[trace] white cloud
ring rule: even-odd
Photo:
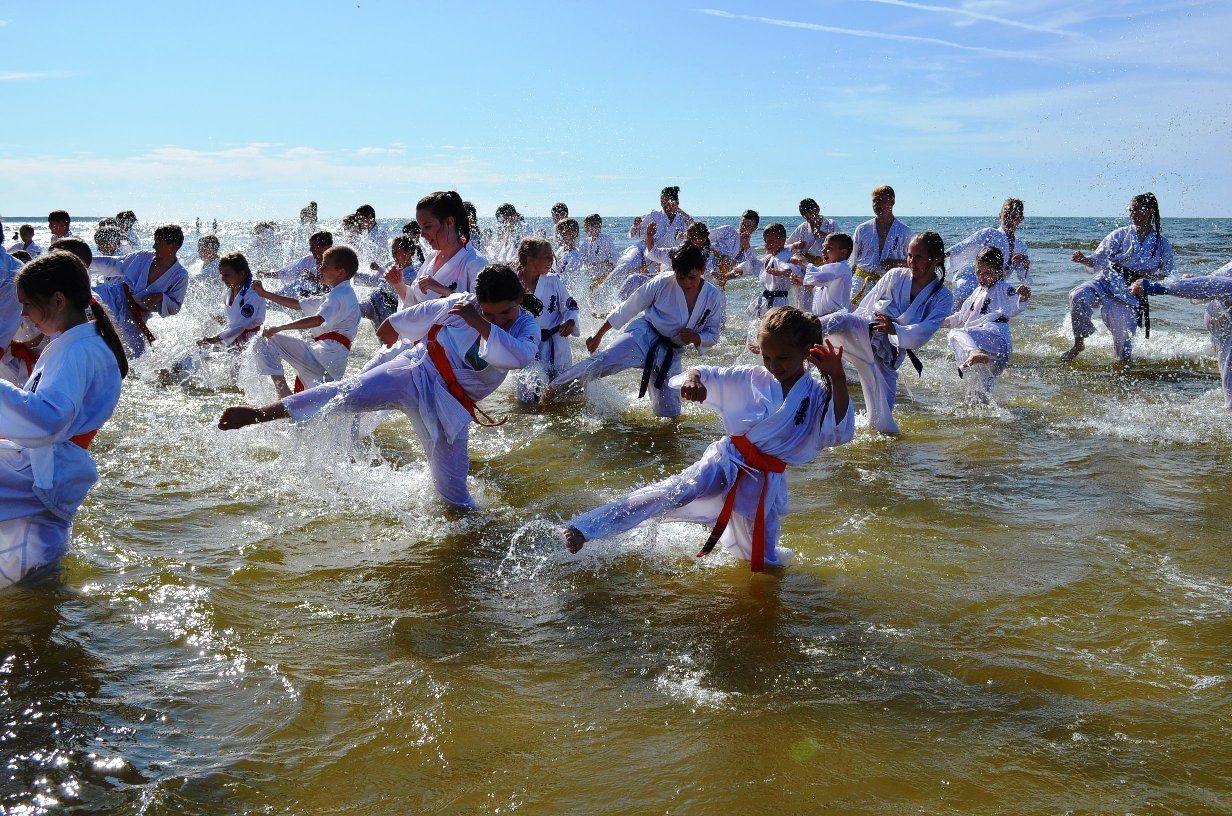
[[[750,15],[737,14],[715,9],[696,9],[701,13],[718,18],[753,22],[780,27],[829,33],[860,38],[927,44],[992,57],[1040,62],[1051,61],[1037,54],[967,45],[937,38],[838,27],[820,24]]]
[[[57,71],[52,71],[48,72],[0,72],[0,82],[30,80],[35,79],[56,78],[60,78],[68,76],[67,72]]]

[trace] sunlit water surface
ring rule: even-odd
[[[690,405],[680,423],[659,420],[633,398],[633,374],[591,385],[586,398],[540,410],[517,409],[508,384],[485,404],[510,423],[472,434],[473,488],[484,510],[459,517],[436,503],[409,422],[393,417],[356,448],[344,426],[267,426],[225,436],[212,428],[222,406],[272,393],[244,371],[245,398],[220,365],[194,386],[160,386],[153,372],[211,326],[204,301],[155,326],[160,343],[127,383],[120,408],[92,448],[104,475],[78,518],[71,552],[57,581],[0,592],[0,814],[71,810],[125,813],[813,813],[1208,813],[1232,811],[1229,738],[1232,570],[1229,566],[1229,421],[1198,306],[1156,298],[1153,332],[1130,371],[1115,372],[1103,330],[1074,365],[1057,362],[1068,341],[1065,293],[1083,277],[1067,257],[1116,225],[1101,219],[1029,219],[1023,231],[1035,255],[1036,298],[1014,328],[1016,350],[993,407],[970,405],[940,338],[926,350],[923,379],[904,368],[900,440],[858,431],[855,441],[790,474],[792,510],[783,532],[798,560],[781,576],[755,576],[725,553],[694,561],[703,528],[659,523],[567,555],[553,528],[562,519],[689,465],[722,430],[714,415]],[[1207,271],[1227,260],[1232,221],[1165,221],[1185,271]],[[732,284],[727,335],[709,362],[750,361],[741,347],[749,283]],[[987,221],[908,218],[955,241]],[[244,247],[247,225],[223,224],[224,250]],[[376,349],[370,327],[363,328],[351,369]]]

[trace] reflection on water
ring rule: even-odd
[[[1159,298],[1134,368],[1116,372],[1104,333],[1073,366],[1056,362],[1068,342],[1064,295],[1081,277],[1066,257],[1113,226],[1100,220],[1029,219],[1026,230],[1034,253],[1037,297],[1015,331],[1015,354],[992,406],[970,406],[940,342],[927,349],[925,376],[903,375],[902,440],[867,434],[790,475],[793,513],[783,530],[798,559],[785,574],[755,577],[723,553],[692,561],[705,530],[678,523],[652,524],[568,556],[555,537],[558,520],[687,466],[721,430],[713,416],[691,405],[678,423],[660,421],[630,396],[632,377],[592,384],[582,399],[536,411],[518,409],[505,389],[489,400],[510,423],[473,434],[473,489],[484,510],[446,515],[435,502],[409,423],[394,417],[356,447],[350,423],[322,422],[305,433],[274,425],[222,436],[210,427],[221,407],[241,397],[222,366],[191,387],[159,387],[152,372],[210,325],[202,306],[160,326],[157,353],[128,383],[120,410],[93,447],[105,476],[80,516],[62,578],[0,594],[0,755],[4,756],[0,812],[242,813],[573,812],[968,812],[1218,812],[1232,809],[1226,772],[1232,584],[1227,555],[1229,425],[1198,308]],[[1187,271],[1213,268],[1232,233],[1229,222],[1165,223]],[[729,329],[713,360],[740,361],[747,282],[732,286]],[[936,219],[947,240],[966,235],[978,221]],[[255,400],[267,386],[241,371],[241,387]],[[353,365],[376,348],[365,328]],[[224,245],[236,243],[239,225],[224,225]]]

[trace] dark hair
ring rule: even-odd
[[[171,241],[178,248],[182,247],[184,240],[183,230],[180,226],[172,224],[165,224],[154,230],[154,240],[165,239]]]
[[[542,253],[553,254],[552,244],[548,240],[537,237],[524,237],[519,244],[517,252],[517,270],[520,272],[525,270],[527,262],[532,258]]]
[[[375,209],[369,204],[360,205],[356,210],[354,214],[367,218],[375,219],[376,217]]]
[[[760,223],[760,216],[757,211],[750,209],[746,209],[741,216],[741,220],[747,219],[752,220],[755,225]]]
[[[469,243],[471,238],[469,218],[460,195],[455,191],[436,191],[420,199],[415,210],[426,210],[432,214],[434,218],[442,222],[449,218],[453,218],[455,230],[464,243]]]
[[[526,291],[514,270],[505,264],[489,264],[479,274],[476,280],[475,295],[480,302],[491,303],[495,302],[521,300]]]
[[[845,251],[850,255],[854,248],[854,244],[852,236],[846,233],[836,232],[828,235],[825,240],[831,243],[840,249]]]
[[[104,243],[117,248],[122,238],[122,234],[118,226],[107,225],[97,229],[94,236],[95,243],[101,250]]]
[[[583,218],[583,226],[602,225],[602,217],[597,213],[592,213]]]
[[[780,235],[786,240],[787,232],[785,226],[779,222],[772,222],[763,229],[763,235],[770,235],[775,234]]]
[[[415,235],[417,236],[421,234],[421,230],[417,221],[411,220],[404,224],[402,228],[402,233],[405,235]]]
[[[679,196],[680,186],[668,186],[663,188],[660,194],[661,198],[666,198],[678,204],[679,202]]]
[[[224,265],[244,274],[246,285],[252,282],[253,276],[248,259],[242,252],[231,252],[221,257],[218,262],[220,270]]]
[[[706,260],[703,251],[691,243],[685,243],[680,247],[670,252],[671,264],[674,273],[678,275],[705,268]]]
[[[88,244],[83,239],[72,237],[54,239],[49,246],[49,250],[56,250],[68,252],[77,257],[88,269],[93,260],[93,254]]]
[[[710,235],[708,227],[704,222],[696,221],[686,229],[686,238],[690,239],[696,236],[704,237],[708,245]]]
[[[811,198],[805,198],[800,201],[798,208],[799,213],[803,216],[807,213],[815,212],[820,213],[820,208],[817,202]]]
[[[119,223],[117,219],[113,217],[103,217],[97,223],[97,227],[112,226],[118,227]]]
[[[21,261],[24,263],[28,263],[33,259],[30,253],[25,250],[16,250],[9,254],[11,257]]]
[[[761,322],[759,331],[788,341],[797,348],[809,349],[813,346],[821,343],[823,336],[820,319],[815,315],[791,306],[780,306],[768,310]]]
[[[130,225],[136,222],[137,218],[134,212],[130,210],[126,210],[117,213],[116,218],[117,222],[123,223],[123,222],[128,221]]]
[[[358,271],[359,264],[358,257],[354,250],[348,246],[332,246],[325,251],[322,258],[322,263],[330,263],[336,265],[347,273],[348,279],[354,276]]]
[[[897,198],[894,189],[889,185],[881,185],[874,188],[871,195],[872,199]]]
[[[32,234],[34,233],[34,227],[30,224],[24,224],[20,226],[18,232],[18,236],[23,232],[28,232]]]
[[[1160,240],[1162,238],[1160,209],[1156,196],[1150,192],[1137,195],[1132,199],[1132,204],[1142,207],[1146,207],[1151,211],[1153,224],[1156,235],[1156,240],[1152,254],[1153,258],[1158,253]]]
[[[391,249],[399,249],[405,252],[412,252],[415,243],[408,235],[397,235],[391,241]]]
[[[520,217],[519,213],[513,205],[509,203],[503,203],[496,209],[495,216],[498,219],[509,219],[507,218],[519,219]]]
[[[473,226],[478,226],[478,214],[475,205],[469,201],[463,201],[463,208],[467,214],[468,222]]]
[[[70,214],[64,210],[54,210],[49,213],[48,218],[48,222],[71,222]]]
[[[1000,272],[1003,269],[1004,261],[1004,254],[998,247],[992,246],[985,246],[978,254],[976,259],[977,263],[983,263],[991,266]]]
[[[15,286],[27,300],[40,304],[49,301],[56,292],[61,292],[73,306],[83,311],[88,310],[97,331],[114,355],[122,378],[128,375],[128,361],[121,341],[105,308],[94,299],[86,266],[76,254],[60,249],[53,249],[23,267],[16,276]]]
[[[220,240],[216,235],[210,234],[202,236],[199,240],[198,244],[207,244],[213,246],[216,250],[220,248]]]
[[[312,234],[309,239],[309,246],[313,245],[322,246],[327,249],[333,246],[333,236],[331,232],[323,230]]]
[[[941,273],[940,278],[943,282],[945,278],[945,248],[943,239],[936,231],[923,231],[914,236],[913,241],[917,240],[920,241],[928,253],[930,259],[936,259],[939,263],[938,268]]]
[[[559,234],[571,233],[576,238],[580,233],[580,229],[577,221],[572,218],[564,218],[555,225],[555,231]]]
[[[418,223],[411,221],[403,226],[403,234],[395,238],[392,243],[402,245],[398,242],[405,242],[404,251],[410,252],[415,260],[422,264],[425,259],[424,253],[417,236],[421,235]]]
[[[569,212],[568,206],[562,202],[556,202],[551,208],[551,215],[561,215],[568,216]]]

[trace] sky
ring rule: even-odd
[[[872,186],[893,184],[901,214],[994,216],[1005,196],[1023,197],[1029,215],[1116,215],[1135,192],[1156,191],[1165,216],[1232,216],[1232,63],[1225,58],[1232,3],[1200,0],[871,0],[582,2],[130,2],[0,3],[0,89],[8,116],[0,140],[0,215],[37,215],[59,207],[84,216],[132,209],[149,218],[291,218],[312,198],[328,219],[370,202],[382,217],[410,216],[419,197],[436,189],[457,189],[487,216],[504,200],[538,216],[560,199],[574,211],[626,216],[654,208],[663,185],[680,185],[683,209],[701,215],[794,212],[800,197],[815,197],[828,214],[867,213]]]

